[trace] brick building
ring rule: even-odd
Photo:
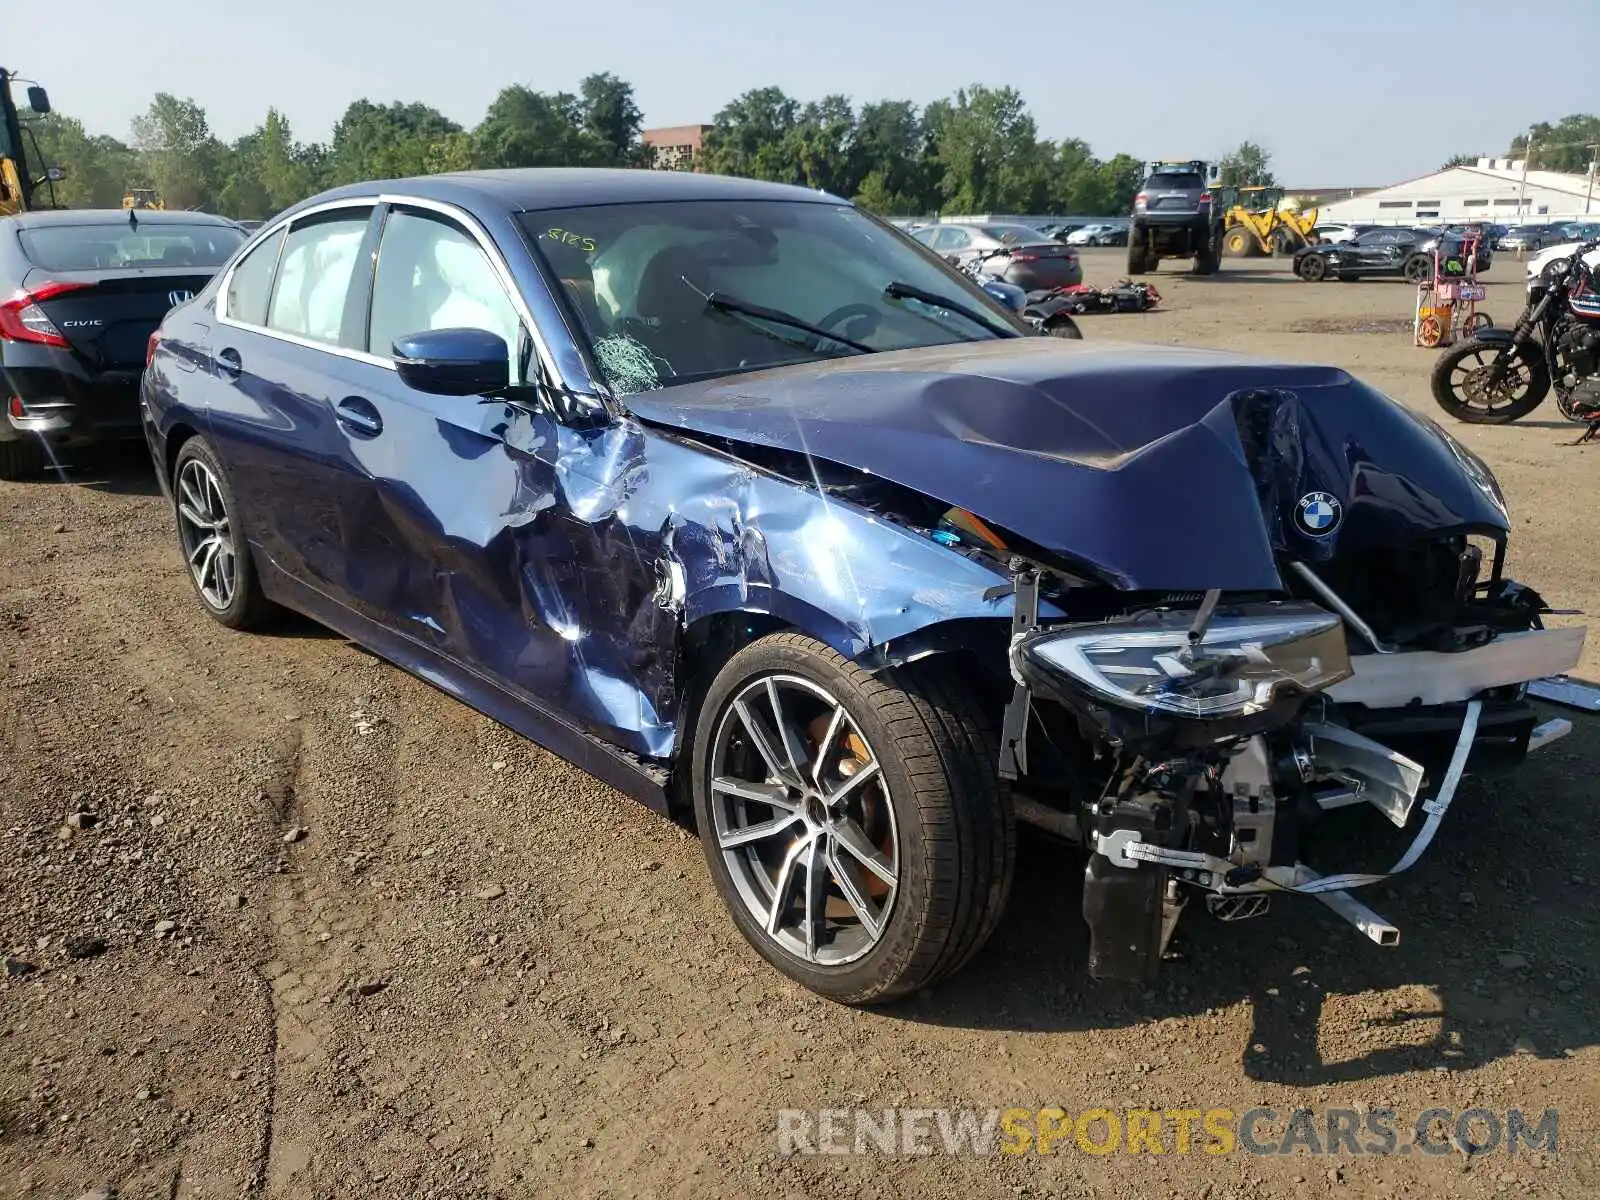
[[[641,136],[644,144],[652,150],[651,166],[656,169],[689,171],[695,169],[695,161],[699,156],[705,136],[712,127],[708,125],[686,125],[643,130]]]

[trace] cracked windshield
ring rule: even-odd
[[[824,203],[738,202],[675,202],[527,213],[519,218],[575,314],[607,381],[619,394],[829,357],[1016,336],[1026,331],[960,273],[859,211]]]

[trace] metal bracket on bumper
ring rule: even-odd
[[[1014,691],[1003,715],[998,773],[1003,780],[1015,781],[1027,772],[1027,733],[1032,711],[1032,696],[1028,685],[1013,665]],[[1014,607],[1010,645],[1013,649],[1020,640],[1037,626],[1039,601],[1039,569],[1015,559],[1012,563],[1014,583]]]
[[[1451,762],[1435,796],[1422,804],[1427,817],[1407,850],[1391,870],[1383,873],[1351,873],[1323,876],[1301,863],[1288,867],[1265,867],[1251,878],[1240,879],[1241,866],[1207,853],[1166,848],[1142,842],[1136,830],[1119,830],[1095,840],[1095,850],[1117,866],[1132,869],[1146,863],[1169,867],[1183,879],[1224,896],[1277,891],[1314,896],[1353,924],[1367,936],[1382,945],[1398,944],[1399,930],[1345,893],[1350,889],[1384,881],[1411,868],[1430,845],[1454,798],[1475,738],[1483,701],[1470,700]],[[1240,880],[1229,884],[1230,877]]]

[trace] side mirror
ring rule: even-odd
[[[52,183],[56,182],[60,182],[67,178],[67,172],[65,168],[57,167],[49,167],[45,174],[45,178]]]
[[[34,113],[42,115],[48,114],[52,111],[47,93],[44,88],[35,85],[29,87],[26,93],[29,106]]]
[[[407,386],[424,393],[449,396],[477,396],[502,390],[509,385],[509,349],[503,337],[485,330],[472,328],[449,328],[413,333],[394,340],[392,350],[398,375]]]

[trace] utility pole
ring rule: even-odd
[[[1591,152],[1591,163],[1589,171],[1588,185],[1585,204],[1585,216],[1591,212],[1591,205],[1594,193],[1596,179],[1597,167],[1600,163],[1600,143],[1587,145]]]
[[[1531,127],[1527,138],[1518,191],[1517,213],[1519,217],[1524,215],[1524,206],[1526,199],[1526,188],[1528,171],[1534,148],[1534,135]]]

